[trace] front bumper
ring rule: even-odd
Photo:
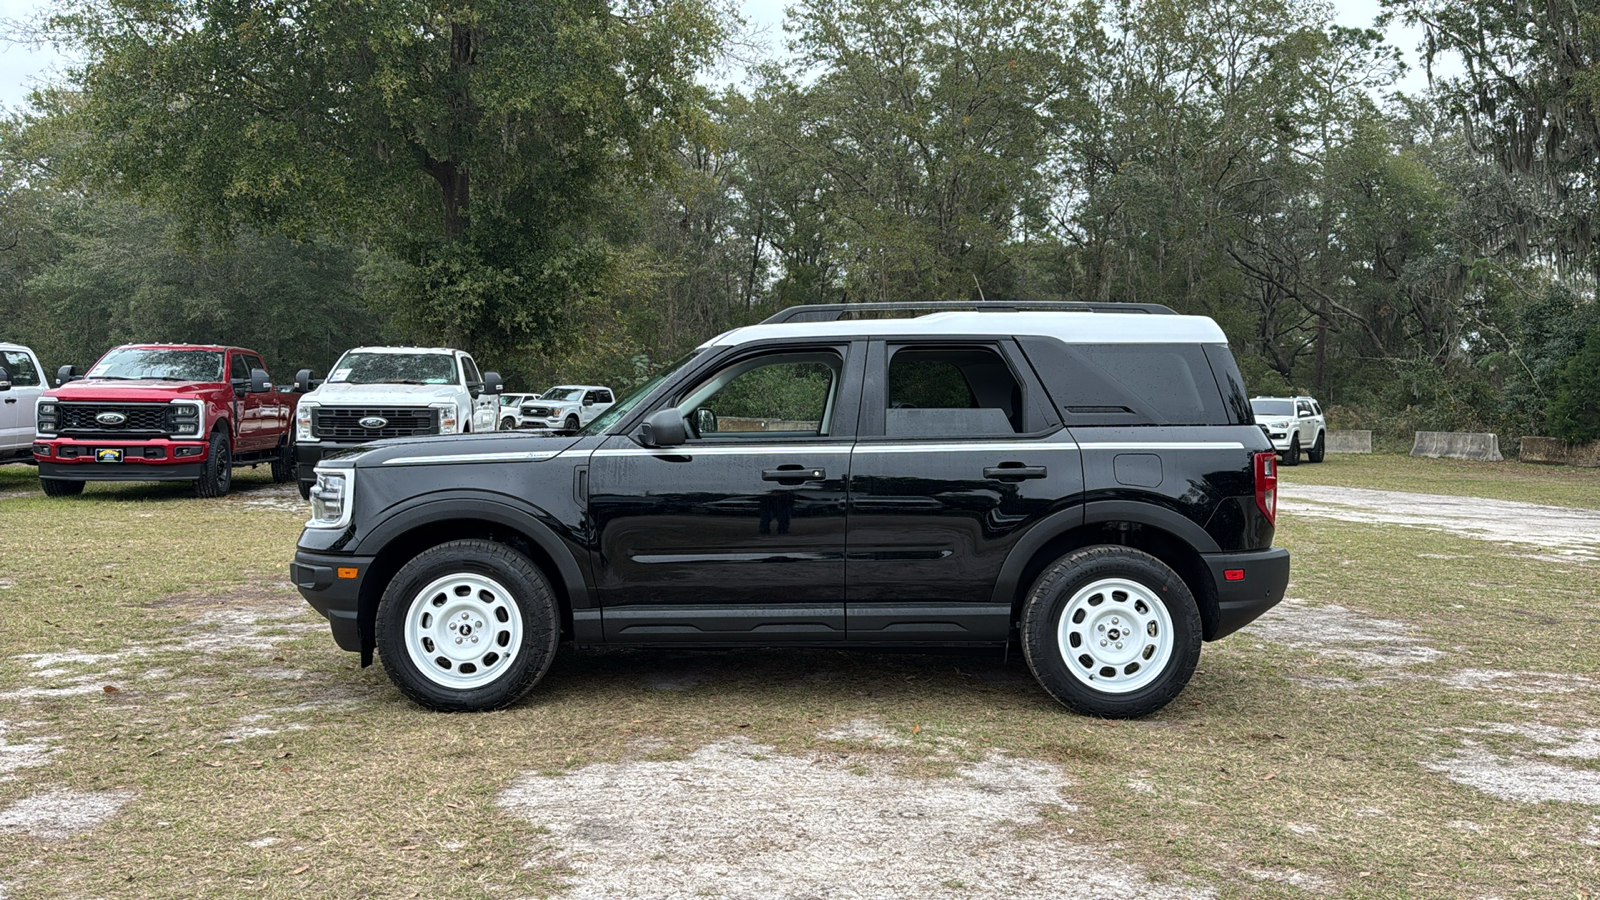
[[[1205,640],[1215,640],[1236,632],[1266,612],[1282,600],[1290,576],[1290,554],[1285,548],[1272,548],[1267,550],[1236,553],[1206,554],[1202,557],[1210,573],[1217,592],[1217,613],[1214,630],[1208,629]]]
[[[354,652],[363,651],[360,615],[361,585],[373,561],[373,557],[321,554],[298,550],[290,567],[290,580],[313,608],[328,620],[336,643],[341,649]]]
[[[70,481],[185,481],[198,479],[209,454],[209,444],[202,440],[146,439],[142,440],[66,438],[36,438],[33,444],[33,456],[41,477]],[[100,461],[105,451],[117,451],[119,458],[115,461]]]

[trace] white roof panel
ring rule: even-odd
[[[834,338],[867,337],[1042,336],[1055,338],[1067,343],[1098,344],[1193,343],[1227,343],[1227,337],[1210,317],[1180,315],[1059,311],[952,311],[907,318],[764,324],[735,329],[715,337],[702,346],[731,346],[759,340],[786,338]]]

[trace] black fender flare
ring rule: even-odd
[[[1171,509],[1149,503],[1115,500],[1094,501],[1050,515],[1033,527],[1014,545],[1001,569],[991,596],[991,602],[1010,604],[1014,599],[1024,572],[1040,550],[1061,535],[1079,527],[1108,522],[1128,522],[1146,525],[1166,531],[1183,541],[1200,554],[1222,552],[1213,537],[1192,520]]]
[[[513,529],[526,536],[552,561],[572,609],[585,609],[591,607],[590,590],[583,567],[571,546],[559,536],[560,522],[544,510],[515,500],[506,495],[483,491],[462,489],[413,497],[384,511],[383,518],[364,535],[352,552],[363,555],[378,556],[396,537],[431,523],[464,519],[481,521]]]

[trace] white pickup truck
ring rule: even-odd
[[[316,478],[315,467],[325,453],[384,438],[493,432],[497,426],[498,395],[503,392],[503,382],[496,372],[481,373],[472,357],[466,352],[447,348],[395,347],[360,347],[345,352],[323,381],[315,382],[309,369],[296,374],[294,390],[305,394],[297,406],[297,475],[302,495],[307,497]]]
[[[42,376],[43,369],[33,351],[27,347],[16,344],[0,342],[0,463],[33,461],[32,446],[35,433],[35,420],[37,401],[46,388]]]

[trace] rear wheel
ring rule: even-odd
[[[1101,545],[1079,549],[1059,559],[1038,578],[1025,601],[1020,619],[1024,655],[1038,682],[1061,703],[1079,714],[1111,718],[1132,718],[1155,712],[1174,699],[1189,681],[1199,658],[1202,626],[1192,592],[1169,566],[1145,552],[1121,546]]]
[[[1324,461],[1325,455],[1325,433],[1319,433],[1313,446],[1308,454],[1308,461],[1312,463],[1320,463]]]
[[[50,497],[71,496],[80,494],[84,491],[85,482],[41,477],[40,482],[43,492]]]
[[[224,431],[218,430],[212,434],[207,458],[202,465],[201,473],[194,483],[194,490],[197,496],[204,498],[214,498],[226,495],[231,488],[232,468],[231,452],[227,435]]]
[[[405,696],[426,707],[444,711],[486,711],[511,705],[533,688],[549,668],[556,652],[560,627],[556,600],[546,577],[526,556],[504,545],[482,540],[456,540],[425,550],[400,569],[383,593],[376,619],[376,645],[390,679]]]
[[[295,479],[296,473],[295,445],[292,438],[286,437],[279,449],[278,455],[274,457],[271,463],[271,469],[272,481],[277,484],[283,484]]]
[[[1301,450],[1300,441],[1297,434],[1292,437],[1290,447],[1283,453],[1283,464],[1286,466],[1297,466],[1300,460]]]

